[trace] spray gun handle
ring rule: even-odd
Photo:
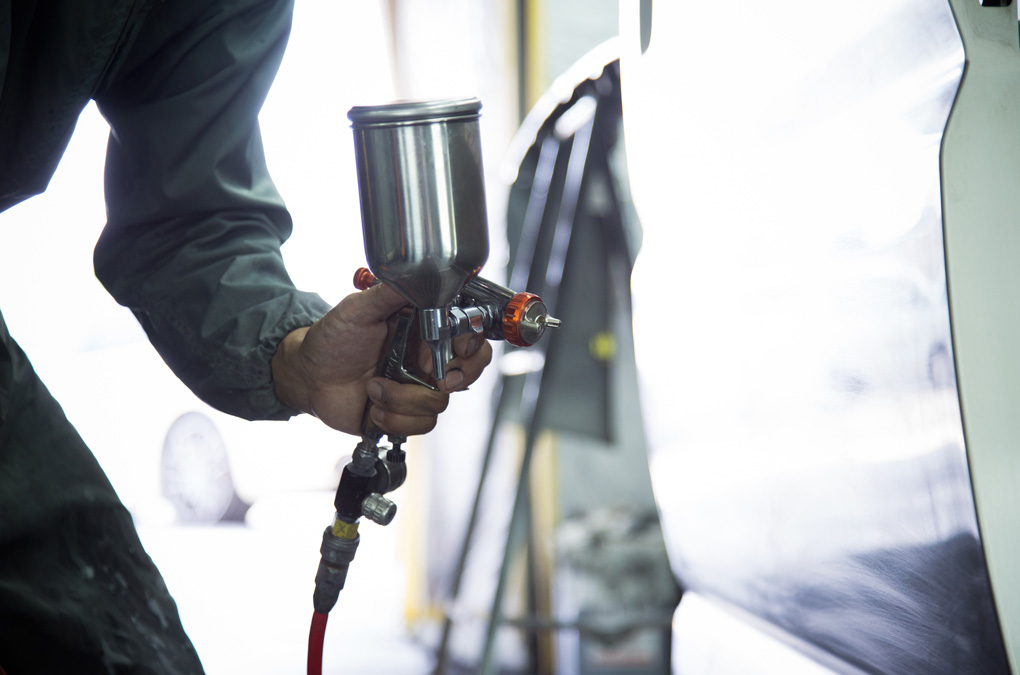
[[[406,307],[397,314],[396,325],[377,369],[377,375],[402,384],[417,384],[438,391],[438,387],[425,376],[420,376],[414,372],[415,366],[414,361],[417,353],[415,342],[417,315],[412,308]],[[376,427],[371,418],[370,411],[373,404],[370,400],[365,408],[361,427],[363,436],[378,441],[385,433]],[[391,441],[396,440],[397,444],[403,442],[403,438],[397,439],[390,437]]]

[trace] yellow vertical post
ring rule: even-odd
[[[533,569],[534,577],[531,581],[534,587],[535,612],[538,617],[554,619],[552,597],[553,573],[556,567],[555,552],[553,544],[560,515],[556,447],[556,435],[550,431],[544,431],[536,441],[530,469],[531,522],[534,565]],[[541,630],[537,633],[538,663],[541,672],[556,672],[555,631]]]

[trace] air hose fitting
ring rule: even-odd
[[[313,604],[316,612],[326,614],[335,606],[340,592],[344,586],[350,564],[353,560],[360,541],[357,522],[353,523],[344,522],[339,517],[335,517],[332,526],[325,529],[323,533],[322,544],[320,548],[321,558],[315,578],[315,589],[313,595]]]

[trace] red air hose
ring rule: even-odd
[[[308,648],[307,675],[321,675],[322,667],[324,637],[328,614],[322,613],[317,611],[313,613],[310,630]]]

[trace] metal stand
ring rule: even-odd
[[[607,90],[605,80],[612,79],[612,88],[618,86],[617,64],[611,62],[600,77],[584,81],[547,116],[535,134],[538,156],[510,275],[510,287],[541,293],[551,314],[556,315],[560,289],[579,206],[581,202],[587,166],[591,155],[593,135],[598,133],[600,121],[618,123],[618,90],[612,91],[614,107],[603,110],[601,93]],[[498,426],[512,409],[526,433],[515,494],[478,672],[487,675],[497,672],[496,638],[499,628],[505,624],[521,627],[533,635],[539,631],[569,628],[585,630],[580,623],[563,623],[532,616],[522,619],[509,619],[504,616],[504,602],[511,563],[528,535],[529,475],[538,437],[546,426],[541,414],[545,403],[542,387],[544,368],[526,371],[522,384],[513,381],[518,375],[504,375],[499,385],[493,425],[489,435],[475,497],[453,579],[451,598],[455,602],[460,592],[473,535],[477,526],[487,479],[495,450]],[[447,669],[449,639],[453,622],[452,616],[447,612],[438,649],[435,674],[442,675]],[[555,218],[547,217],[550,194],[557,179],[563,182]],[[549,349],[548,339],[530,350],[541,349],[542,363]],[[532,672],[538,672],[533,643],[530,649]],[[556,176],[556,166],[565,160],[566,168],[560,176]]]

